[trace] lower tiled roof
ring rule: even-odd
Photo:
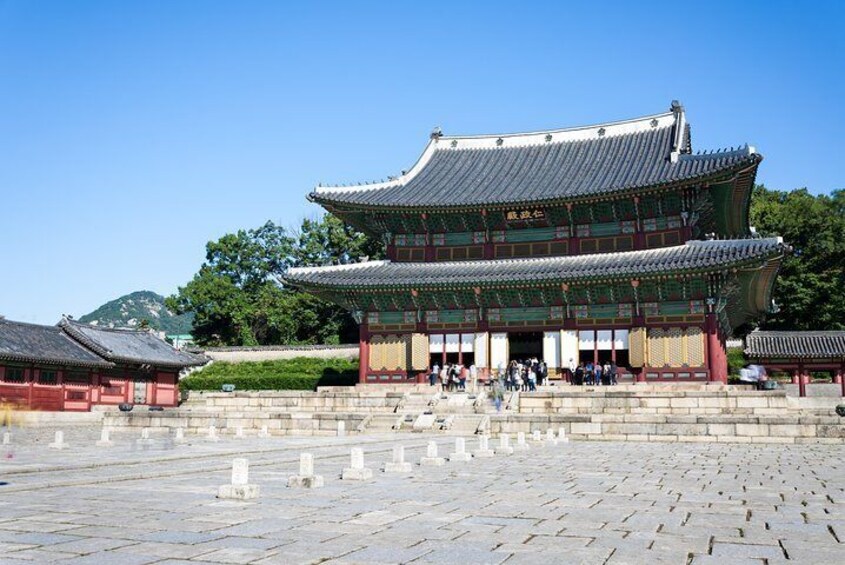
[[[311,288],[421,288],[447,286],[496,286],[519,282],[572,282],[593,279],[628,278],[678,272],[711,271],[765,259],[783,253],[786,248],[779,237],[761,239],[690,241],[683,245],[657,249],[598,254],[518,259],[416,263],[406,262],[376,261],[337,266],[289,269],[284,278],[286,283]]]
[[[166,342],[147,331],[122,329],[103,328],[64,319],[59,325],[69,336],[107,360],[118,363],[149,365],[159,367],[173,367],[178,368],[203,365],[207,360],[201,356],[178,350]]]
[[[754,331],[746,337],[746,355],[757,358],[781,358],[785,357],[812,358],[827,358],[836,357],[845,358],[845,331]]]
[[[85,348],[67,335],[58,326],[46,326],[0,319],[0,360],[51,365],[89,367],[110,367],[114,365]]]

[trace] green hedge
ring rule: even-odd
[[[301,357],[296,359],[255,362],[241,362],[237,363],[217,362],[179,381],[180,390],[211,391],[220,391],[223,384],[234,384],[237,390],[313,390],[319,386],[354,386],[358,379],[358,360],[309,358]]]

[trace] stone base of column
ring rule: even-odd
[[[318,488],[324,486],[324,480],[322,475],[297,475],[289,477],[288,482],[288,487],[295,488]]]
[[[373,478],[373,473],[371,469],[367,468],[345,468],[342,473],[341,480],[365,481]]]
[[[388,462],[384,464],[383,472],[390,474],[400,474],[409,473],[412,471],[411,462]]]
[[[445,465],[445,459],[442,457],[422,457],[420,460],[420,466],[441,466]]]
[[[221,499],[244,500],[256,499],[259,495],[259,485],[234,485],[228,484],[219,487],[217,497]]]

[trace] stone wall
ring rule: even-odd
[[[273,360],[283,360],[301,357],[307,357],[324,359],[331,358],[358,359],[359,349],[357,344],[344,345],[328,346],[319,345],[309,346],[275,346],[207,348],[198,350],[211,359],[217,361],[221,361],[234,363],[239,362],[253,362]]]

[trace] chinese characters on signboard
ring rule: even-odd
[[[506,212],[506,221],[521,221],[532,220],[545,219],[545,214],[544,210],[538,209],[527,209],[523,210],[512,210]]]

